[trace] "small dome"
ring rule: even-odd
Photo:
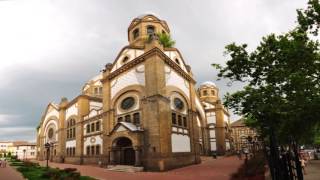
[[[93,82],[103,79],[102,78],[102,73],[98,74],[100,75],[97,75],[89,80],[88,82],[94,81]]]
[[[161,18],[157,18],[160,16],[155,14],[156,13],[150,12],[145,12],[147,13],[142,14],[135,18],[140,19],[142,19],[147,16],[152,16],[156,18],[159,19]]]
[[[104,77],[103,76],[101,72],[100,74],[95,76],[85,83],[82,89],[82,91],[86,91],[91,85],[91,84],[95,85],[99,85],[101,84],[100,80]]]
[[[217,87],[215,83],[211,81],[207,81],[203,83],[199,86],[201,87],[202,86],[210,86]]]

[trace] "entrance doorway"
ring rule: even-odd
[[[114,143],[113,144],[114,147],[113,148],[114,160],[116,164],[125,165],[134,165],[135,163],[135,152],[132,145],[132,141],[130,139],[125,137],[121,137],[121,138],[116,139]]]

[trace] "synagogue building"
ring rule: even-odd
[[[222,155],[230,149],[229,125],[230,123],[228,110],[223,106],[219,97],[219,88],[212,82],[206,82],[197,86],[191,68],[186,62],[178,49],[164,46],[159,39],[160,34],[170,35],[170,29],[166,22],[153,15],[149,14],[133,19],[127,30],[128,45],[122,48],[112,63],[107,63],[101,73],[97,75],[84,84],[79,95],[71,100],[64,98],[57,104],[52,102],[48,104],[42,116],[37,133],[37,160],[44,160],[48,157],[50,161],[62,163],[85,164],[126,165],[138,166],[151,171],[162,171],[201,162],[200,155],[210,155],[214,152]],[[46,143],[51,144],[47,151],[45,147]]]

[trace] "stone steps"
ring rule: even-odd
[[[126,165],[108,165],[107,168],[107,170],[121,172],[141,172],[145,169],[143,167],[139,167]]]

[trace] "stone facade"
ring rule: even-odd
[[[208,83],[203,84],[197,92],[196,87],[196,82],[193,77],[190,66],[186,64],[178,49],[174,48],[166,48],[161,45],[157,37],[159,33],[170,33],[169,27],[165,21],[159,19],[153,15],[144,15],[134,19],[128,29],[128,37],[129,45],[124,47],[119,53],[114,62],[106,65],[101,74],[95,77],[85,84],[80,95],[71,101],[63,97],[59,104],[49,103],[41,119],[37,137],[38,159],[43,161],[48,156],[51,161],[81,164],[121,164],[143,166],[146,170],[157,171],[162,171],[196,163],[200,163],[200,155],[208,155],[213,151],[217,151],[221,154],[228,150],[228,135],[229,114],[218,99],[218,94],[215,95],[216,101],[208,101],[201,93],[202,88],[206,87]],[[208,124],[207,117],[209,112],[215,115],[214,122]],[[44,147],[45,143],[51,144],[48,152]],[[207,104],[211,104],[210,108],[206,108]],[[214,90],[219,91],[215,85]]]
[[[35,154],[37,153],[36,148],[36,143],[33,143],[25,141],[9,141],[5,142],[0,142],[0,157],[8,156],[10,154],[11,156],[15,156],[19,159],[21,160],[25,160],[36,159],[37,155]]]
[[[231,126],[232,132],[231,130],[231,135],[233,142],[234,150],[243,150],[244,148],[251,149],[252,144],[248,142],[248,137],[250,137],[252,138],[252,142],[256,142],[256,146],[260,146],[260,144],[258,140],[258,136],[257,132],[253,129],[245,125],[243,119],[240,119],[236,121],[232,123],[231,122]]]

